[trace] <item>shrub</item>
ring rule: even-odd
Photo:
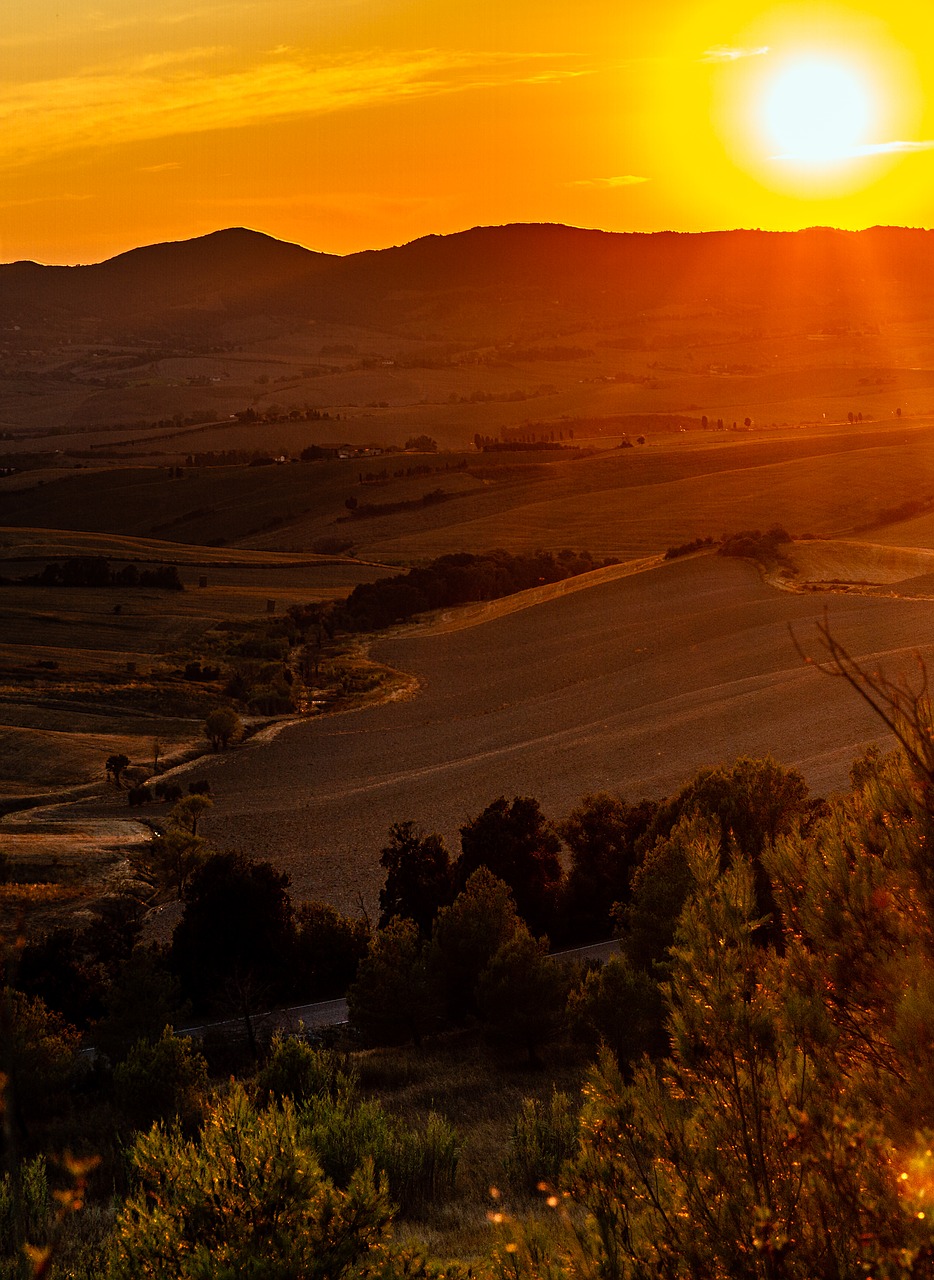
[[[166,1027],[160,1039],[154,1043],[145,1039],[140,1039],[114,1071],[114,1088],[116,1105],[128,1124],[135,1129],[146,1129],[155,1122],[178,1118],[188,1129],[199,1120],[207,1083],[207,1063],[188,1037],[175,1037],[170,1026]]]
[[[533,1193],[543,1182],[554,1185],[559,1181],[562,1170],[575,1154],[578,1140],[579,1126],[577,1110],[568,1094],[555,1090],[547,1101],[525,1098],[514,1123],[510,1150],[507,1160],[507,1175],[517,1189]]]
[[[355,1099],[358,1091],[358,1072],[352,1061],[344,1055],[330,1049],[314,1048],[296,1036],[284,1037],[278,1034],[273,1039],[270,1053],[256,1077],[257,1096],[263,1105],[271,1101],[280,1102],[287,1097],[300,1105],[315,1097],[350,1100]]]
[[[335,1099],[320,1095],[311,1101],[301,1114],[301,1133],[320,1161],[323,1171],[339,1186],[346,1186],[356,1170],[368,1160],[372,1160],[375,1174],[386,1176],[391,1197],[403,1216],[412,1216],[453,1196],[458,1158],[458,1141],[456,1132],[444,1119],[432,1112],[428,1114],[423,1128],[415,1129],[385,1111],[379,1102],[368,1100],[356,1103],[344,1098]]]

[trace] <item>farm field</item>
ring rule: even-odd
[[[341,598],[358,582],[374,580],[391,570],[343,558],[225,550],[69,531],[6,529],[0,536],[0,575],[8,579],[0,595],[0,801],[101,781],[106,757],[121,753],[150,768],[156,753],[168,760],[203,743],[203,719],[221,695],[217,682],[200,685],[183,678],[186,663],[209,654],[223,627],[248,627],[269,618],[269,602],[280,616],[294,603]],[[115,570],[127,565],[175,565],[184,589],[45,587],[17,584],[20,578],[41,572],[46,564],[83,556],[104,556]]]
[[[670,563],[450,634],[385,640],[373,648],[375,658],[416,674],[422,687],[415,698],[288,727],[266,745],[202,763],[217,798],[206,830],[214,841],[272,861],[290,872],[296,897],[322,897],[346,910],[373,909],[381,877],[378,855],[391,821],[411,819],[442,833],[456,850],[457,828],[500,794],[535,794],[551,817],[559,817],[588,790],[620,790],[628,799],[671,793],[699,768],[742,755],[767,755],[800,767],[817,794],[845,785],[853,755],[883,736],[875,718],[848,687],[803,665],[790,639],[789,625],[807,649],[826,607],[833,632],[859,657],[897,671],[915,651],[931,655],[934,602],[784,593],[766,585],[751,565],[707,555]]]
[[[846,537],[905,504],[934,496],[934,423],[922,422],[810,428],[777,433],[663,432],[630,449],[604,448],[591,456],[551,453],[420,455],[256,468],[241,466],[185,469],[184,479],[169,478],[164,468],[149,466],[73,475],[10,493],[4,499],[4,523],[14,529],[60,528],[135,539],[143,547],[153,542],[201,546],[204,558],[219,561],[233,550],[257,550],[302,556],[333,539],[348,542],[359,560],[404,564],[459,550],[586,548],[595,555],[629,557],[656,553],[696,537],[782,523],[794,534]],[[418,500],[439,488],[446,500],[423,507]],[[366,518],[353,518],[346,502],[372,507]],[[406,475],[415,466],[428,467],[431,474]],[[379,510],[398,502],[410,505],[397,511]]]

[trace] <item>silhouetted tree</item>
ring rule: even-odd
[[[345,916],[324,902],[312,901],[301,904],[296,913],[296,933],[293,968],[295,996],[308,1000],[322,1000],[342,995],[354,979],[369,945],[369,930],[364,920]]]
[[[121,774],[130,765],[130,761],[129,757],[122,753],[114,754],[107,758],[105,765],[105,769],[108,776],[112,777],[115,786],[119,787]]]
[[[428,946],[420,939],[415,922],[398,916],[371,938],[369,950],[359,967],[356,978],[346,993],[351,1022],[369,1044],[401,1044],[411,1040],[418,1046],[425,1035],[437,1027],[441,1006],[438,984],[429,962]]]
[[[453,896],[453,876],[450,857],[441,837],[436,834],[424,835],[412,821],[391,824],[389,844],[383,848],[380,862],[387,872],[385,883],[380,892],[380,914],[379,927],[384,927],[392,918],[401,916],[414,920],[422,936],[427,938],[439,908],[448,904]]]
[[[471,822],[461,828],[462,853],[455,865],[455,883],[462,889],[472,873],[483,865],[508,885],[514,894],[518,912],[533,930],[547,930],[553,922],[562,872],[559,854],[561,843],[553,827],[545,820],[537,800],[531,797],[516,797],[510,802],[500,796]]]
[[[288,992],[291,981],[291,960],[295,934],[288,875],[277,871],[269,862],[253,862],[239,853],[214,854],[195,871],[184,892],[184,912],[174,932],[170,955],[172,968],[181,981],[184,993],[201,1009],[224,1004],[224,993],[249,986],[273,996]]]
[[[456,1020],[476,1011],[476,988],[480,975],[500,948],[517,930],[519,922],[514,899],[509,887],[486,867],[481,865],[470,877],[451,905],[440,910],[434,924],[431,947],[432,963],[443,984],[449,1015]]]
[[[562,1027],[567,988],[566,974],[548,955],[548,938],[534,938],[521,924],[512,937],[499,948],[481,975],[477,987],[477,1005],[487,1039],[500,1049],[522,1048],[527,1052],[530,1065],[539,1066],[539,1049],[558,1035]]]
[[[641,858],[640,839],[654,817],[658,806],[652,801],[644,800],[635,805],[628,805],[620,798],[603,792],[585,796],[578,805],[557,827],[571,854],[572,862],[563,890],[556,932],[564,941],[591,941],[609,937],[612,932],[612,906],[617,903],[629,903],[631,875]]]

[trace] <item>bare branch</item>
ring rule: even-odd
[[[916,654],[919,679],[915,687],[905,675],[894,680],[879,669],[869,669],[856,659],[832,633],[825,609],[824,620],[816,625],[820,645],[827,657],[817,660],[806,654],[791,628],[792,641],[799,656],[824,674],[844,679],[871,708],[897,740],[914,769],[928,783],[934,786],[934,731],[927,668],[920,654]]]

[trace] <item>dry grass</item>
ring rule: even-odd
[[[472,1259],[487,1255],[498,1231],[489,1214],[529,1209],[526,1193],[509,1185],[506,1169],[515,1119],[524,1098],[548,1098],[556,1088],[578,1096],[586,1064],[576,1051],[558,1046],[546,1053],[546,1070],[530,1071],[521,1059],[500,1059],[484,1046],[477,1032],[467,1030],[415,1048],[373,1050],[357,1056],[363,1089],[376,1095],[387,1107],[410,1123],[418,1123],[432,1109],[457,1128],[462,1144],[458,1168],[456,1201],[432,1213],[429,1221],[403,1225],[401,1235],[436,1256]],[[490,1197],[494,1187],[500,1196]]]

